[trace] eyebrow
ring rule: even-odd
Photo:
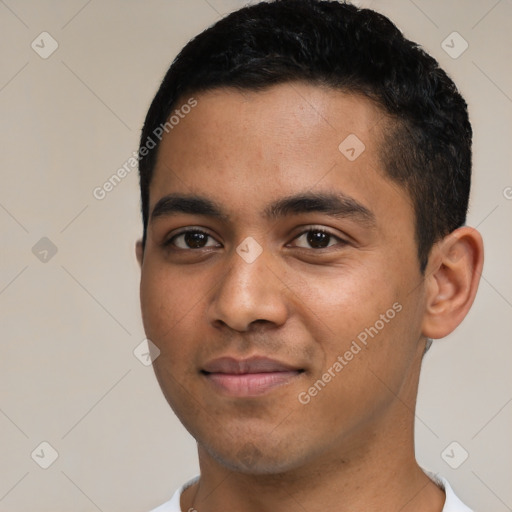
[[[263,217],[273,221],[287,216],[318,212],[338,219],[349,218],[371,227],[375,226],[376,220],[374,213],[369,209],[351,197],[342,193],[316,192],[308,192],[281,198],[267,206],[263,212]],[[231,217],[225,212],[220,204],[206,197],[195,195],[169,194],[160,199],[153,208],[151,215],[151,220],[161,217],[182,214],[200,215],[214,218],[228,223]]]

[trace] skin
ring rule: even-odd
[[[149,221],[145,248],[137,242],[137,255],[141,268],[141,308],[146,335],[162,352],[152,364],[167,401],[198,444],[201,480],[181,495],[181,510],[284,511],[299,507],[311,512],[329,510],[357,512],[365,510],[442,511],[445,495],[420,469],[414,458],[414,412],[420,368],[426,337],[440,338],[450,333],[463,319],[473,302],[483,262],[482,239],[476,230],[463,226],[433,246],[425,276],[420,273],[414,234],[414,213],[407,192],[386,177],[379,158],[379,146],[388,118],[366,98],[314,85],[293,82],[254,92],[219,89],[195,95],[198,104],[162,141],[150,190],[150,213],[159,200],[170,193],[197,194],[219,203],[229,218],[224,220],[197,214],[158,215]],[[305,370],[285,384],[257,397],[228,397],[212,386],[199,371],[210,360],[227,355],[242,359],[254,355],[270,357]],[[374,224],[353,215],[335,218],[317,210],[270,220],[261,215],[269,203],[281,198],[305,192],[343,192],[372,212]],[[352,341],[398,302],[402,309],[306,404],[299,403],[298,394],[308,390],[350,348]],[[172,239],[176,245],[163,245],[183,228],[198,228],[210,235],[199,248],[188,247],[184,236]],[[337,148],[350,133],[365,143],[365,150],[351,162]],[[235,251],[247,236],[256,239],[263,252],[250,264]],[[330,232],[323,249],[308,243],[307,231],[316,227]]]

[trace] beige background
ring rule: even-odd
[[[232,0],[66,1],[0,0],[0,39],[1,173],[0,204],[1,254],[0,279],[1,342],[0,373],[0,511],[106,511],[143,512],[168,499],[176,488],[197,472],[195,444],[164,401],[151,369],[140,362],[132,352],[144,338],[138,303],[138,268],[134,255],[134,242],[141,232],[137,171],[133,171],[101,201],[94,198],[93,189],[103,184],[137,149],[139,131],[152,96],[175,54],[192,36],[244,2]],[[417,456],[422,465],[447,477],[461,498],[477,510],[512,511],[512,437],[512,388],[510,380],[512,284],[511,247],[512,178],[511,170],[512,142],[512,0],[449,1],[405,0],[357,2],[387,14],[410,37],[426,47],[454,79],[469,102],[474,129],[474,182],[469,223],[482,231],[486,245],[486,261],[477,300],[468,318],[452,336],[435,343],[424,364],[417,414]],[[470,44],[467,50],[455,60],[446,53],[441,44],[455,30]],[[30,46],[44,30],[58,42],[58,49],[44,60]],[[37,465],[50,461],[52,452],[42,441],[48,442],[59,456],[47,470]],[[53,257],[44,241],[31,250],[45,236],[58,248]],[[470,455],[456,470],[449,467],[462,460],[465,450]],[[458,51],[463,41],[456,39],[452,46]]]

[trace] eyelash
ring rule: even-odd
[[[311,227],[296,235],[293,240],[300,238],[302,236],[312,232],[319,232],[337,240],[339,244],[333,244],[342,246],[347,245],[347,242],[338,236],[323,228],[315,227]],[[173,241],[180,236],[192,233],[196,233],[203,234],[210,238],[214,239],[214,237],[205,231],[198,229],[186,229],[174,235],[163,243],[164,248],[174,246]],[[186,249],[173,247],[173,250],[182,251],[199,251],[202,249],[208,249],[208,247],[195,248],[188,248]],[[318,252],[329,249],[334,246],[328,245],[330,246],[319,248],[309,248],[299,247],[299,249],[314,250],[312,251]]]

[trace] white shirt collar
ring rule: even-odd
[[[445,491],[446,497],[442,512],[474,512],[459,500],[446,479],[436,474],[424,470],[427,475],[440,487]],[[190,512],[188,511],[181,511],[180,504],[181,495],[184,490],[198,481],[199,475],[184,484],[177,490],[169,501],[152,510],[151,512]]]

